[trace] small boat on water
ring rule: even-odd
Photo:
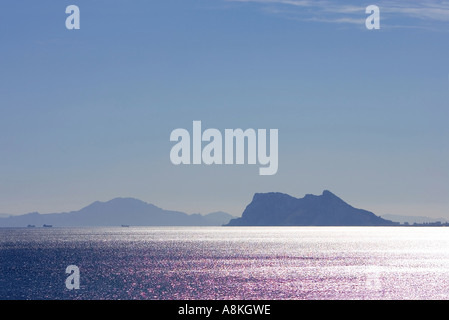
[[[45,224],[42,226],[48,228],[52,227],[52,225],[49,225]]]
[[[26,226],[29,228],[34,228],[35,226],[36,225],[32,225],[30,224]]]

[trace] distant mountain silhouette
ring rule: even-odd
[[[243,213],[241,218],[232,219],[226,226],[384,226],[397,225],[397,223],[383,219],[368,211],[354,208],[329,191],[326,190],[319,196],[309,194],[302,198],[295,198],[289,195],[281,193],[256,193],[253,198],[252,202],[247,206]]]
[[[435,218],[423,216],[409,216],[401,215],[385,214],[381,216],[385,219],[386,219],[404,224],[406,221],[410,224],[416,223],[420,224],[425,223],[436,223],[434,222],[448,223],[449,221],[445,218],[439,217],[441,218]]]
[[[138,226],[221,226],[234,217],[224,212],[217,212],[206,215],[194,214],[190,215],[182,212],[165,210],[153,205],[134,198],[116,198],[106,202],[95,202],[77,211],[63,213],[43,214],[35,212],[17,216],[12,216],[0,218],[0,227],[21,227],[33,225],[42,227],[44,224],[56,227],[81,226],[119,226],[123,225]]]
[[[234,216],[233,216],[228,213],[221,211],[216,211],[218,212],[214,212],[204,215],[203,218],[207,220],[212,225],[222,226],[223,225],[227,223],[232,219],[236,217]]]

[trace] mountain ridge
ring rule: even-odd
[[[96,201],[76,211],[56,213],[42,214],[35,212],[19,215],[0,218],[0,227],[22,227],[30,225],[40,226],[49,225],[61,227],[108,226],[119,226],[123,225],[138,226],[219,226],[228,222],[233,216],[224,212],[214,212],[206,215],[196,214],[189,214],[179,211],[165,210],[154,205],[135,198],[124,198],[118,197],[104,202]]]
[[[277,192],[261,193],[256,193],[251,202],[244,210],[242,217],[230,220],[227,226],[379,226],[398,225],[398,223],[383,219],[369,211],[355,208],[350,205],[328,190],[324,190],[321,195],[306,194],[303,198],[296,198],[286,194]]]
[[[118,226],[122,225],[137,226],[276,226],[358,226],[397,225],[399,223],[384,219],[367,210],[359,209],[353,207],[328,190],[324,190],[321,195],[306,194],[303,198],[297,198],[281,192],[255,193],[251,201],[245,209],[241,217],[234,217],[224,212],[215,212],[207,215],[193,214],[163,209],[153,204],[134,198],[125,198],[119,197],[104,202],[96,201],[76,211],[58,213],[44,214],[33,212],[17,216],[12,216],[0,218],[0,227],[23,227],[29,225],[41,226],[50,225],[63,227],[92,226]]]

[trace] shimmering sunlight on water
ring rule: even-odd
[[[439,227],[189,227],[131,227],[127,228],[34,228],[0,229],[0,299],[277,299],[449,299],[449,228]],[[77,265],[80,271],[80,290],[68,290],[64,284],[68,275],[64,272],[68,265]]]

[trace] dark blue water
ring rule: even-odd
[[[361,227],[295,227],[273,228],[219,227],[131,228],[34,228],[0,229],[0,299],[239,299],[449,299],[449,228]],[[80,289],[68,290],[65,283],[68,276],[65,272],[68,265],[77,265],[80,272]]]

